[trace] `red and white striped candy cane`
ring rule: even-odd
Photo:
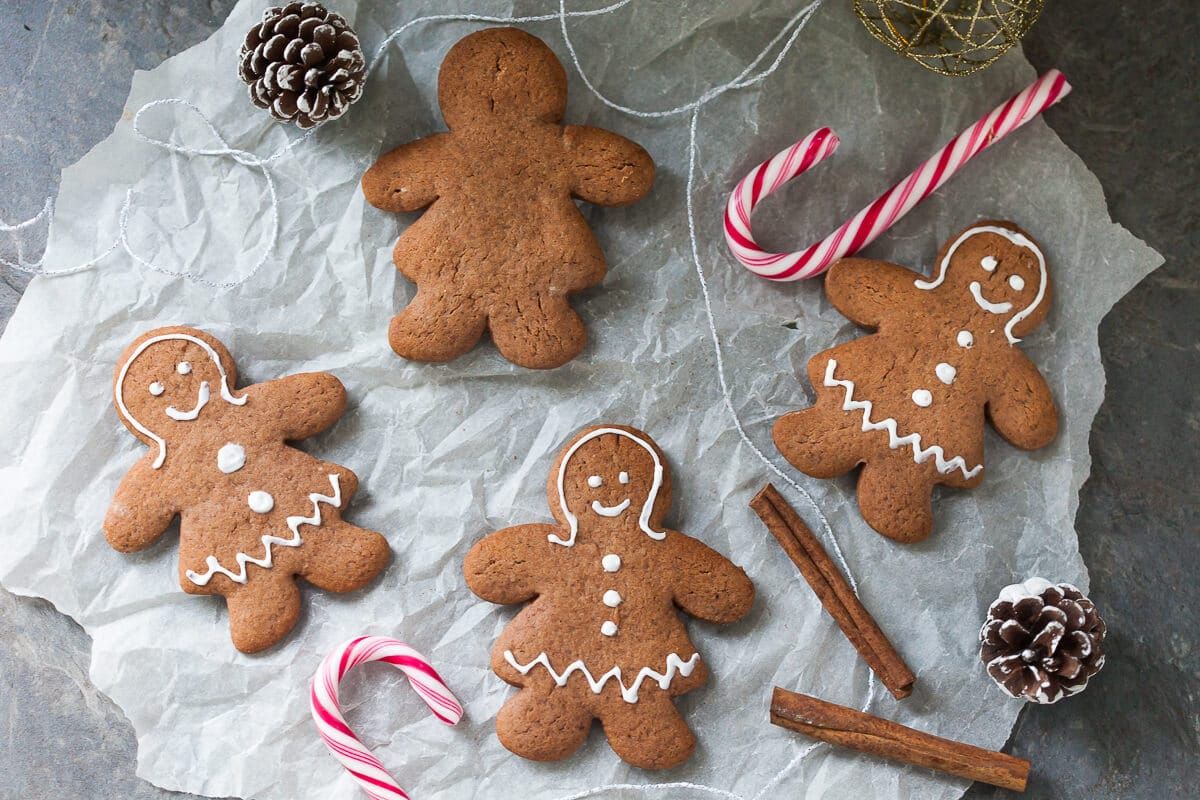
[[[463,709],[437,672],[422,655],[404,643],[388,637],[363,636],[348,641],[330,653],[323,661],[312,681],[310,699],[311,711],[321,739],[372,800],[407,800],[409,796],[388,773],[379,760],[362,743],[348,726],[341,712],[339,697],[339,683],[349,671],[360,664],[373,661],[390,663],[403,671],[412,686],[427,704],[436,718],[449,725],[455,725],[463,716]]]
[[[758,166],[744,177],[731,194],[723,217],[726,242],[737,260],[757,275],[776,281],[791,281],[820,275],[839,259],[866,246],[941,185],[974,156],[1017,129],[1066,96],[1072,88],[1060,71],[1051,70],[946,144],[910,174],[821,241],[801,251],[775,254],[761,250],[754,239],[750,219],[755,206],[763,199],[834,152],[839,142],[834,132],[824,127]]]

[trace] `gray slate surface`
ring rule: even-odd
[[[1200,119],[1194,79],[1200,66],[1200,28],[1192,0],[1163,0],[1153,3],[1096,0],[1090,3],[1051,3],[1026,42],[1026,56],[1041,70],[1058,66],[1073,80],[1075,94],[1046,116],[1050,124],[1096,173],[1107,192],[1113,217],[1165,255],[1167,262],[1118,304],[1101,327],[1100,341],[1108,376],[1107,398],[1093,426],[1093,475],[1084,487],[1077,522],[1081,551],[1092,573],[1091,594],[1109,622],[1109,664],[1088,692],[1053,707],[1026,709],[1007,749],[1035,763],[1028,797],[1108,799],[1193,797],[1200,782],[1200,635],[1196,571],[1200,566],[1200,394],[1193,389],[1200,381],[1200,241],[1196,217],[1200,154],[1194,134]],[[11,222],[33,216],[57,189],[58,173],[110,133],[127,96],[132,69],[147,69],[208,35],[224,19],[234,0],[5,0],[0,18],[0,216]],[[18,598],[0,589],[0,798],[30,800],[66,797],[131,800],[191,797],[155,789],[134,776],[136,743],[127,720],[87,679],[90,641],[80,628],[43,601]],[[27,280],[0,269],[0,326],[6,323]],[[1009,794],[977,785],[966,796],[975,800]],[[0,241],[0,257],[15,256],[6,241]]]

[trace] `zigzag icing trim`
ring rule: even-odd
[[[581,659],[572,663],[560,674],[554,670],[545,651],[524,665],[518,663],[511,650],[505,650],[504,659],[524,676],[536,666],[541,665],[553,678],[558,687],[564,686],[572,673],[579,672],[584,676],[594,694],[600,694],[605,684],[610,680],[615,679],[620,687],[622,697],[626,703],[636,703],[641,685],[648,678],[654,680],[662,690],[668,689],[677,674],[687,677],[691,675],[699,661],[699,654],[695,653],[686,661],[673,652],[666,657],[666,672],[660,673],[649,667],[641,668],[631,686],[626,686],[622,678],[622,671],[619,666],[615,666],[596,679]]]
[[[196,585],[203,586],[207,585],[216,573],[223,574],[236,583],[244,584],[248,581],[247,564],[254,564],[263,568],[271,568],[273,563],[272,546],[277,545],[281,547],[297,547],[304,543],[299,531],[301,525],[321,526],[322,522],[320,504],[325,503],[339,509],[341,505],[340,483],[337,474],[328,475],[333,491],[332,495],[323,495],[315,492],[308,495],[313,505],[313,512],[311,516],[289,516],[285,521],[293,537],[286,539],[268,534],[260,537],[265,551],[263,557],[256,558],[243,552],[238,552],[235,558],[239,571],[234,572],[221,565],[216,557],[211,555],[206,558],[207,569],[203,574],[189,570],[185,573],[187,578]]]
[[[861,410],[863,414],[863,422],[861,428],[864,432],[874,430],[886,430],[889,436],[889,445],[893,450],[908,446],[912,448],[915,462],[921,464],[933,456],[938,472],[945,475],[958,469],[966,479],[971,479],[983,469],[982,463],[969,469],[962,455],[946,460],[944,449],[936,445],[923,448],[921,434],[913,433],[902,436],[898,433],[897,421],[890,417],[874,422],[870,418],[873,407],[872,401],[852,399],[855,386],[853,381],[834,378],[837,363],[836,359],[830,359],[827,363],[824,381],[826,387],[844,387],[845,397],[842,407],[845,411]]]

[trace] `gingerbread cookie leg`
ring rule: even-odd
[[[613,712],[603,715],[601,721],[610,746],[627,763],[643,769],[667,769],[685,762],[694,751],[696,743],[695,736],[676,708],[670,696],[660,689],[643,685],[636,704],[623,704]]]
[[[336,519],[320,529],[319,533],[310,534],[309,541],[312,547],[312,555],[299,574],[311,583],[324,590],[334,592],[345,592],[357,590],[369,584],[386,566],[390,557],[390,550],[386,539],[379,533],[358,527],[340,519]]]
[[[389,341],[393,350],[402,357],[424,362],[440,363],[449,361],[469,351],[481,338],[487,324],[486,316],[472,297],[436,290],[419,289],[411,303],[398,315],[392,318],[389,328]]]
[[[874,458],[863,467],[857,486],[857,499],[863,517],[876,531],[892,539],[905,543],[920,541],[928,536],[932,528],[932,506],[931,499],[933,484],[926,475],[927,468],[913,463],[906,454],[900,453],[880,458]]]
[[[493,308],[489,316],[489,325],[494,343],[504,357],[516,364],[529,368],[544,369],[558,367],[575,357],[586,344],[586,331],[581,319],[570,306],[566,297],[559,295],[540,294],[503,302]]]
[[[228,608],[231,638],[236,648],[243,653],[255,653],[268,648],[280,641],[294,626],[299,616],[301,599],[299,589],[294,579],[286,575],[279,577],[256,576],[256,580],[236,588],[225,595]]]
[[[520,756],[534,761],[554,761],[563,759],[574,753],[584,742],[591,726],[592,716],[586,705],[568,691],[558,688],[548,676],[530,676],[521,690],[504,704],[497,717],[496,728],[498,738],[507,749]]]

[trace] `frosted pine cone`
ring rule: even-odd
[[[344,18],[317,3],[294,2],[264,11],[263,21],[247,33],[240,55],[239,76],[249,87],[250,98],[257,106],[268,109],[277,120],[293,122],[304,130],[338,117],[361,95],[366,74],[366,62],[358,39]]]
[[[981,658],[993,680],[1012,697],[1048,704],[1083,690],[1089,679],[1104,666],[1103,641],[1106,629],[1093,604],[1075,587],[1067,583],[1052,584],[1042,578],[1032,578],[1023,583],[1006,586],[989,609],[988,617],[980,632]]]

